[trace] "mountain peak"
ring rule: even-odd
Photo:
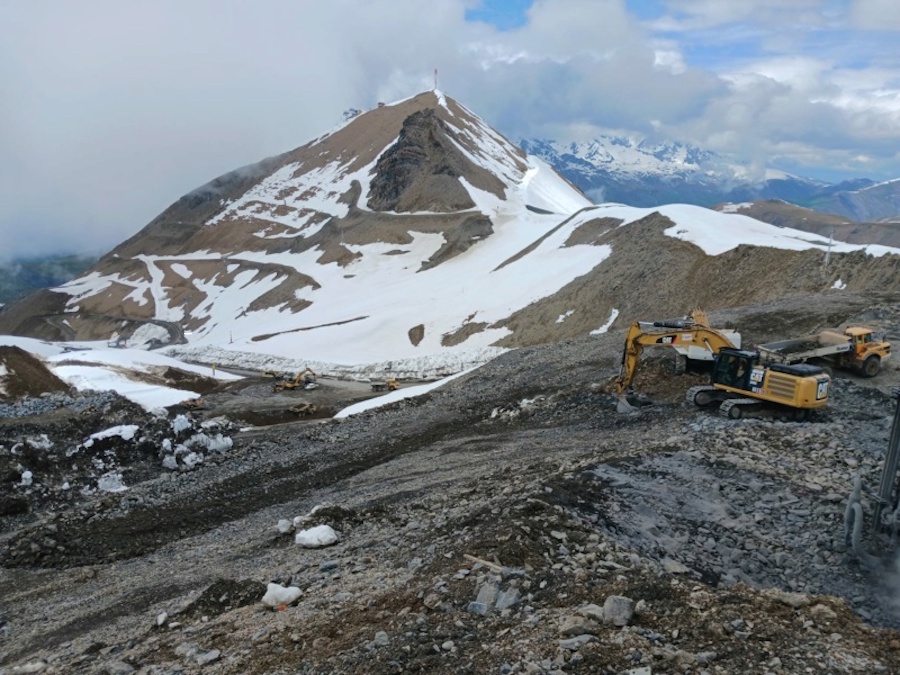
[[[44,313],[64,313],[74,335],[94,336],[103,330],[95,321],[160,322],[171,327],[171,335],[191,334],[191,340],[212,343],[237,335],[246,348],[274,353],[289,344],[294,352],[300,332],[321,346],[354,343],[346,335],[362,330],[372,337],[371,355],[391,354],[397,333],[425,353],[459,344],[480,332],[475,348],[486,347],[509,331],[473,319],[503,320],[517,305],[503,304],[492,312],[472,309],[480,294],[461,304],[454,290],[455,279],[476,278],[480,269],[500,269],[555,229],[564,218],[589,205],[588,200],[544,163],[528,156],[469,109],[436,89],[393,103],[346,115],[344,124],[292,150],[222,176],[178,200],[139,233],[109,253],[88,274],[44,296]],[[422,310],[422,326],[385,323],[380,297],[394,297],[403,278],[409,286],[434,286],[433,296]],[[436,322],[426,319],[437,305],[446,315]],[[494,276],[513,279],[517,273],[508,270]]]

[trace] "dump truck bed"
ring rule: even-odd
[[[852,344],[849,336],[833,331],[824,331],[819,333],[786,340],[767,343],[757,347],[762,358],[773,362],[792,363],[803,361],[813,358],[821,358],[851,351]]]

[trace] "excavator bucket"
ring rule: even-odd
[[[654,401],[644,394],[632,391],[628,391],[628,393],[618,396],[616,409],[618,413],[625,414],[636,412],[642,407],[654,405]]]
[[[626,395],[618,396],[616,411],[621,414],[626,414],[636,412],[638,408],[630,404]]]

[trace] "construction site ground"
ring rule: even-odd
[[[0,520],[0,673],[634,673],[900,673],[900,579],[890,535],[863,534],[868,560],[860,561],[844,540],[844,510],[854,477],[861,476],[869,514],[894,416],[900,362],[890,362],[874,380],[836,372],[829,407],[806,423],[727,419],[684,403],[684,390],[705,380],[702,372],[673,377],[668,353],[648,354],[634,386],[655,402],[631,415],[619,415],[609,386],[619,369],[623,331],[511,352],[438,390],[344,419],[287,419],[276,411],[302,400],[335,410],[372,395],[366,384],[321,382],[317,390],[272,394],[270,381],[243,381],[203,395],[207,408],[187,413],[208,420],[234,416],[233,446],[191,470],[169,471],[143,456],[141,473],[123,470],[127,491],[46,498]],[[736,324],[746,345],[850,322],[866,322],[889,336],[900,336],[900,311],[894,302],[840,303],[829,297],[710,313],[713,322]],[[45,432],[62,454],[74,435],[70,426],[20,418],[2,424],[5,480],[15,484],[13,444]],[[328,524],[339,536],[332,545],[309,549],[294,542],[298,531]],[[298,599],[269,607],[261,601],[270,582],[299,588]],[[110,407],[107,422],[153,425],[125,405]]]

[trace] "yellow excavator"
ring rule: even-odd
[[[635,397],[630,388],[636,374],[641,354],[646,346],[703,347],[715,354],[710,384],[691,387],[686,394],[687,401],[701,407],[718,407],[720,414],[735,420],[743,416],[762,417],[784,415],[793,420],[804,420],[812,410],[826,406],[830,379],[822,368],[805,364],[778,364],[762,362],[758,351],[737,349],[726,334],[708,326],[708,322],[676,321],[674,322],[634,323],[627,334],[620,373],[615,382],[619,412],[633,412]]]
[[[286,389],[291,390],[300,388],[310,390],[318,387],[316,374],[311,368],[307,367],[304,371],[298,372],[292,379],[283,379],[275,383],[272,390],[277,393]]]

